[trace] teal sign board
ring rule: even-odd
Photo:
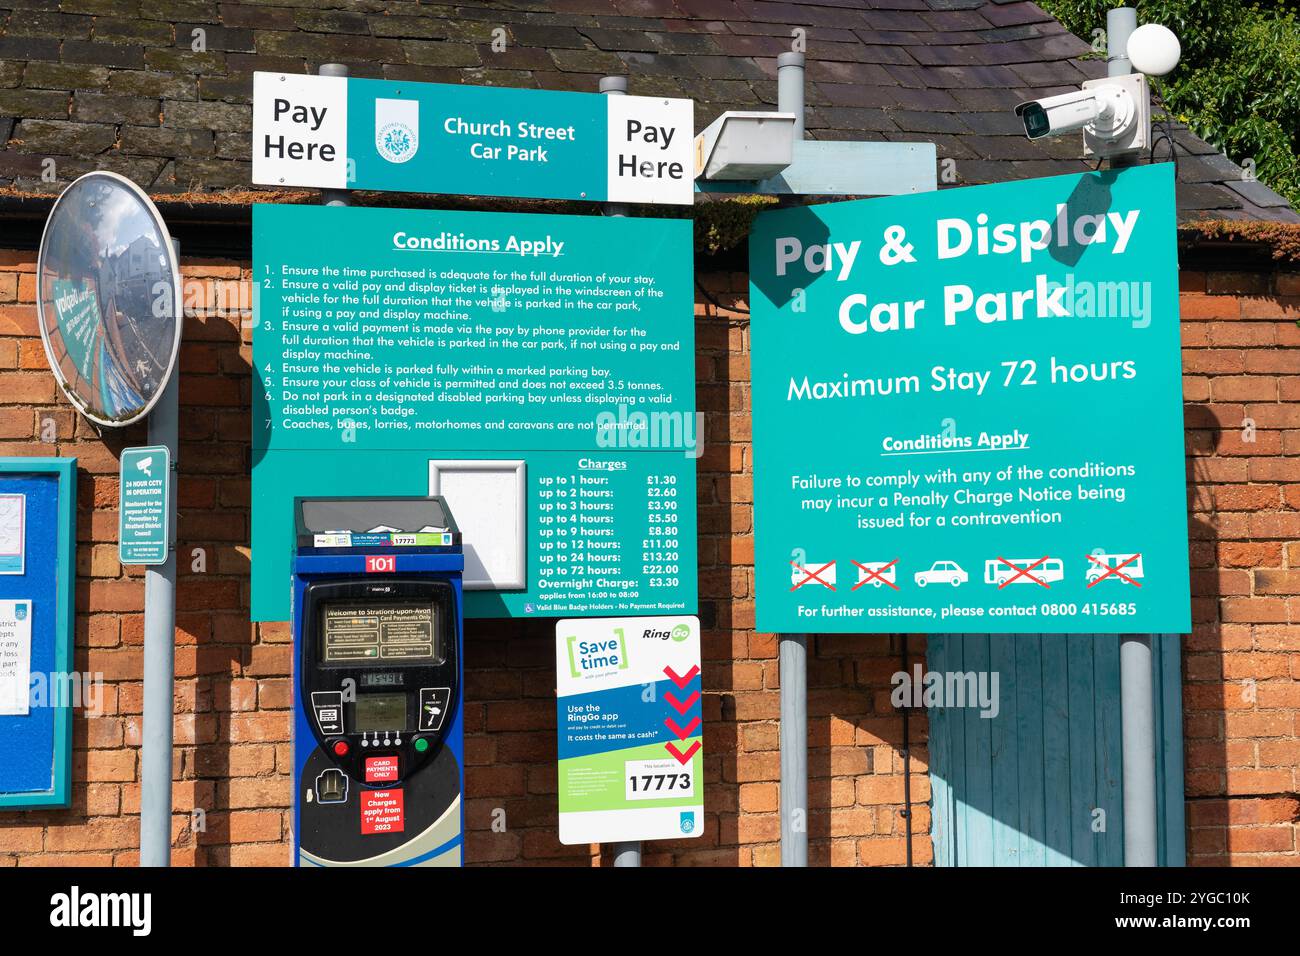
[[[695,461],[700,449],[695,402],[692,226],[688,221],[302,206],[254,207],[254,268],[259,284],[254,333],[252,611],[254,620],[287,619],[294,496],[444,494],[466,540],[468,583],[476,561],[505,568],[490,587],[467,584],[466,612],[477,617],[692,613],[696,610]],[[515,522],[520,541],[517,561],[502,529]]]
[[[1173,166],[1154,166],[779,211],[760,215],[750,237],[757,625],[761,631],[1050,633],[1187,632],[1190,618]]]
[[[120,461],[119,556],[122,564],[156,565],[165,563],[169,555],[171,463],[167,446],[144,446],[124,449]]]
[[[269,73],[254,74],[253,183],[269,185],[626,202],[689,204],[693,202],[693,102],[679,99]]]

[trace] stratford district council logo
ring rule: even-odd
[[[375,108],[376,149],[382,158],[391,163],[405,163],[414,157],[418,151],[419,137],[418,101],[410,100],[376,99]]]

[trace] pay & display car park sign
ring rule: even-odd
[[[1173,171],[1169,164],[771,212],[759,217],[750,237],[757,625],[764,632],[1186,633],[1190,618]]]

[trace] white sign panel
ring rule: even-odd
[[[560,620],[556,632],[559,837],[563,845],[699,837],[704,826],[702,688],[699,619],[687,616]]]
[[[693,202],[694,180],[692,157],[693,143],[693,102],[689,100],[608,95],[608,199],[612,202],[683,204]]]
[[[347,187],[347,78],[257,72],[254,77],[252,182],[280,186],[301,185],[341,189]]]
[[[25,510],[26,499],[24,494],[0,494],[0,574],[22,575],[25,569],[25,545],[26,541]]]
[[[32,602],[28,600],[0,600],[0,716],[28,715],[29,709]]]

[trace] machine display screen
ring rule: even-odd
[[[407,696],[403,693],[395,694],[358,694],[354,707],[353,731],[359,733],[366,733],[380,731],[405,731],[407,727]]]
[[[427,603],[331,602],[323,606],[320,656],[322,663],[361,665],[440,661],[442,657],[438,607]]]

